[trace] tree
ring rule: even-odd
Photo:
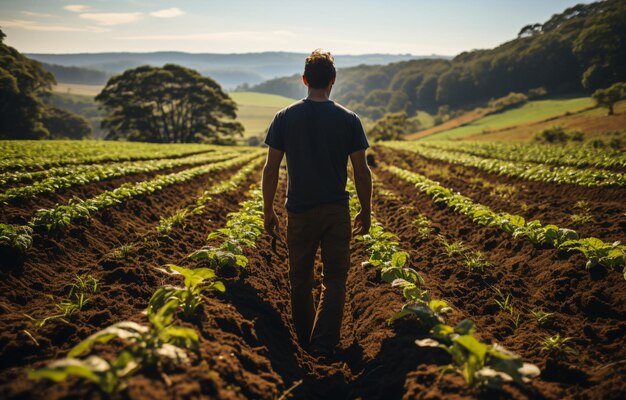
[[[92,130],[88,121],[83,117],[68,111],[54,107],[47,107],[42,119],[43,124],[50,134],[50,139],[82,139],[92,135]]]
[[[172,64],[161,67],[143,66],[128,70],[123,73],[110,79],[101,93],[96,96],[96,101],[101,102],[106,114],[101,126],[109,131],[107,139],[125,138],[130,140],[167,143],[200,142],[227,143],[232,142],[234,135],[242,135],[243,127],[239,122],[233,121],[236,117],[237,105],[213,79],[203,76],[191,69]]]
[[[395,113],[388,113],[384,115],[384,117],[374,122],[374,123],[368,130],[369,136],[375,141],[400,140],[406,134],[419,130],[419,122],[415,119],[410,119],[405,112],[399,112]]]
[[[614,115],[614,104],[620,100],[626,99],[626,83],[622,82],[614,84],[607,88],[603,89],[598,89],[592,94],[592,98],[596,101],[597,106],[607,108],[609,116]]]
[[[39,63],[24,56],[15,49],[3,43],[5,35],[0,29],[0,139],[40,139],[48,136],[48,132],[40,120],[45,110],[41,97],[46,96],[55,82],[54,76],[45,71]]]

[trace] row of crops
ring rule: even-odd
[[[219,150],[220,151],[228,150],[228,147],[197,144],[165,144],[114,142],[90,141],[1,141],[0,146],[0,172],[13,171],[34,171],[67,165],[74,165],[110,162],[149,160],[165,158],[174,158],[187,156]],[[242,150],[232,146],[233,150],[241,151]]]
[[[54,361],[42,368],[29,371],[29,377],[36,380],[46,379],[58,382],[73,376],[83,378],[96,384],[103,393],[115,396],[125,389],[129,378],[141,370],[162,370],[165,365],[184,366],[190,363],[190,353],[199,355],[200,334],[198,328],[188,325],[198,323],[197,316],[200,306],[211,292],[225,292],[225,284],[216,279],[216,268],[244,268],[248,265],[243,249],[253,247],[263,228],[262,207],[262,193],[257,189],[250,191],[251,199],[241,203],[239,211],[229,214],[226,226],[210,234],[207,239],[211,244],[189,254],[188,259],[201,261],[206,266],[192,269],[172,264],[154,268],[164,274],[182,278],[182,286],[164,285],[157,288],[151,297],[145,312],[147,322],[120,321],[102,329],[75,345],[69,352],[66,358]],[[258,168],[258,159],[250,162],[226,181],[217,183],[206,191],[198,202],[199,211],[209,196],[236,190],[246,177]],[[94,347],[98,343],[105,343],[118,340],[123,345],[115,347],[114,355],[107,349],[104,357],[102,347]],[[189,324],[182,325],[182,320]]]
[[[446,145],[430,145],[419,142],[392,142],[384,144],[390,148],[411,150],[427,159],[437,160],[464,166],[473,167],[491,173],[540,182],[578,185],[588,187],[626,186],[626,173],[605,169],[565,165],[561,165],[557,162],[544,162],[523,160],[524,156],[520,155],[519,159],[513,161],[497,158],[499,153],[489,153],[485,150],[484,155],[476,155],[456,149],[448,149]],[[552,146],[543,146],[541,147],[530,147],[529,154],[541,154],[534,159],[551,159]],[[582,152],[579,156],[582,163],[593,164],[597,154],[591,156],[587,153]],[[613,157],[609,154],[605,154],[602,158],[614,158],[618,162],[624,157]],[[526,150],[518,150],[522,153]],[[558,155],[553,158],[558,159]]]
[[[91,198],[85,199],[72,199],[66,204],[59,205],[50,209],[39,209],[25,225],[0,224],[0,249],[19,260],[32,245],[33,233],[48,234],[65,230],[78,221],[86,221],[92,218],[93,214],[107,208],[119,205],[132,198],[157,192],[171,185],[184,183],[198,177],[226,170],[249,162],[256,159],[256,166],[260,160],[260,151],[247,151],[238,153],[229,152],[221,153],[210,153],[201,157],[202,161],[194,160],[201,165],[162,175],[158,175],[151,179],[134,183],[130,182],[111,190],[106,190]],[[199,210],[210,198],[210,194],[204,194],[203,198],[198,199],[197,205],[194,210]],[[179,220],[188,211],[182,211],[172,220]],[[23,188],[31,188],[44,187],[40,185],[27,186]],[[84,180],[76,184],[86,184],[89,182]],[[81,177],[81,172],[71,176]],[[31,189],[35,191],[42,192],[38,189]],[[106,164],[102,169],[107,170]],[[139,165],[139,169],[146,167]]]
[[[405,301],[404,307],[389,318],[389,324],[406,317],[411,317],[418,320],[423,331],[429,332],[429,338],[424,338],[422,334],[415,342],[417,346],[442,348],[451,355],[452,363],[449,368],[460,374],[471,387],[483,387],[498,388],[505,382],[514,382],[519,385],[523,385],[540,374],[538,367],[532,364],[523,362],[522,358],[501,346],[496,344],[485,344],[477,336],[475,323],[468,319],[463,319],[454,326],[446,324],[444,316],[452,310],[446,301],[434,298],[426,288],[426,284],[419,272],[409,266],[409,253],[402,248],[396,235],[386,230],[374,217],[370,233],[356,238],[365,245],[370,258],[362,265],[367,268],[374,267],[380,270],[381,279],[400,291]],[[351,190],[350,212],[353,217],[360,211],[360,206],[352,185]]]
[[[393,166],[383,165],[383,169],[410,183],[414,184],[417,190],[431,197],[435,203],[442,204],[450,208],[455,212],[469,218],[475,223],[482,226],[494,226],[510,234],[515,238],[525,238],[535,244],[567,251],[574,251],[582,253],[587,259],[586,268],[592,268],[599,265],[623,272],[626,280],[626,247],[618,242],[608,243],[594,237],[581,238],[576,231],[551,224],[544,225],[538,220],[526,221],[522,216],[496,212],[487,206],[476,202],[471,199],[440,184],[420,174]]]
[[[579,167],[583,168],[590,167],[611,169],[612,168],[626,168],[626,154],[617,150],[598,148],[576,144],[548,145],[533,143],[493,142],[449,141],[434,141],[432,142],[419,142],[419,147],[459,152],[487,158],[493,158],[504,160]]]

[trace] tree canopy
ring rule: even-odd
[[[594,92],[592,96],[598,106],[602,107],[607,108],[607,115],[614,115],[614,104],[619,101],[626,98],[626,83],[622,82],[614,84],[607,88],[603,89],[599,89]]]
[[[236,104],[213,79],[201,75],[196,71],[178,65],[168,64],[163,67],[143,66],[128,70],[121,74],[111,78],[96,99],[104,108],[106,115],[101,126],[108,131],[107,138],[164,143],[209,142],[216,143],[231,142],[235,135],[242,135],[244,126],[235,121],[237,108]]]
[[[5,35],[0,29],[0,139],[38,139],[47,137],[49,133],[42,122],[42,116],[45,110],[41,97],[47,95],[55,81],[53,76],[42,68],[41,64],[24,56],[15,49],[3,43]]]

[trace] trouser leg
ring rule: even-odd
[[[311,342],[314,346],[325,349],[331,349],[335,347],[339,340],[345,300],[346,281],[350,263],[350,251],[351,227],[349,212],[345,207],[334,207],[326,217],[326,227],[321,236],[321,251],[323,266],[323,283],[320,301],[311,337]]]
[[[303,216],[297,216],[293,217],[290,215],[288,220],[287,237],[289,256],[289,276],[291,288],[291,304],[292,318],[299,342],[303,345],[308,345],[315,316],[315,308],[312,290],[314,283],[314,265],[316,253],[319,246],[319,237],[315,228],[308,219]]]

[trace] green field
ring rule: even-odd
[[[231,92],[229,94],[238,105],[237,119],[243,124],[245,129],[244,136],[247,137],[257,136],[263,134],[269,125],[276,112],[297,100],[277,95],[252,92]]]
[[[590,97],[581,97],[579,98],[555,99],[531,101],[520,107],[500,113],[488,115],[464,126],[459,127],[427,136],[419,140],[435,140],[456,139],[468,136],[476,135],[486,131],[491,131],[542,120],[566,114],[568,112],[575,112],[595,105],[593,101]]]

